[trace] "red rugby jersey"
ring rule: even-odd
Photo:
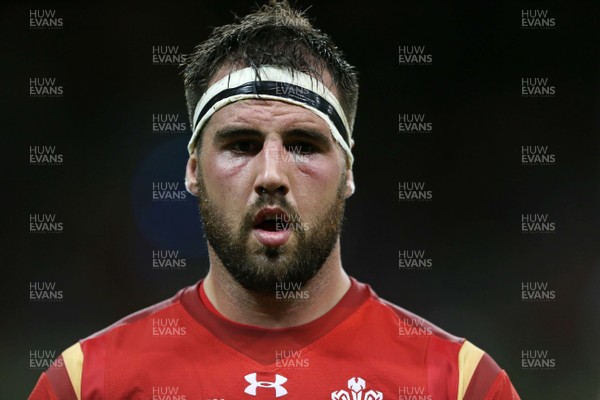
[[[352,400],[483,400],[519,399],[508,377],[488,355],[469,342],[451,335],[419,317],[378,297],[370,287],[353,279],[350,289],[333,309],[315,321],[292,328],[268,329],[239,324],[225,318],[209,303],[200,283],[182,290],[170,299],[131,315],[65,350],[50,368],[42,374],[29,399],[141,399],[164,400],[315,399]]]

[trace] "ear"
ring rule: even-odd
[[[189,157],[186,168],[185,185],[188,192],[197,197],[199,193],[199,188],[197,174],[197,164],[198,160],[196,158],[195,152]]]
[[[347,169],[346,189],[345,193],[345,197],[348,198],[354,194],[355,190],[355,185],[354,181],[353,172],[351,168],[351,166],[350,165]],[[350,138],[350,148],[353,149],[355,144],[354,140]]]
[[[345,197],[348,198],[355,192],[355,186],[352,168],[347,170],[346,188],[345,193]]]

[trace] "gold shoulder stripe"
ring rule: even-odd
[[[462,400],[463,399],[471,379],[481,359],[485,353],[480,349],[468,341],[465,341],[460,349],[458,357],[459,378],[458,385],[458,400]]]
[[[62,354],[66,369],[70,380],[78,400],[81,400],[81,387],[82,375],[83,357],[83,353],[79,341],[77,343],[65,350]]]

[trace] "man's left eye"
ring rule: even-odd
[[[314,153],[318,150],[317,149],[316,147],[309,143],[294,143],[294,144],[286,146],[286,150],[291,153],[298,154],[309,154]]]

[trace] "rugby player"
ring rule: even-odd
[[[378,297],[368,285],[347,276],[340,255],[340,234],[345,202],[354,192],[353,163],[353,131],[358,95],[357,73],[327,35],[314,28],[303,13],[290,7],[285,1],[273,1],[235,23],[219,27],[187,58],[184,72],[186,97],[193,128],[186,173],[186,189],[197,196],[209,251],[210,271],[201,281],[178,292],[174,297],[136,313],[70,346],[39,379],[30,399],[226,399],[341,399],[509,400],[519,398],[507,375],[489,355],[465,339],[451,335],[418,316]]]

